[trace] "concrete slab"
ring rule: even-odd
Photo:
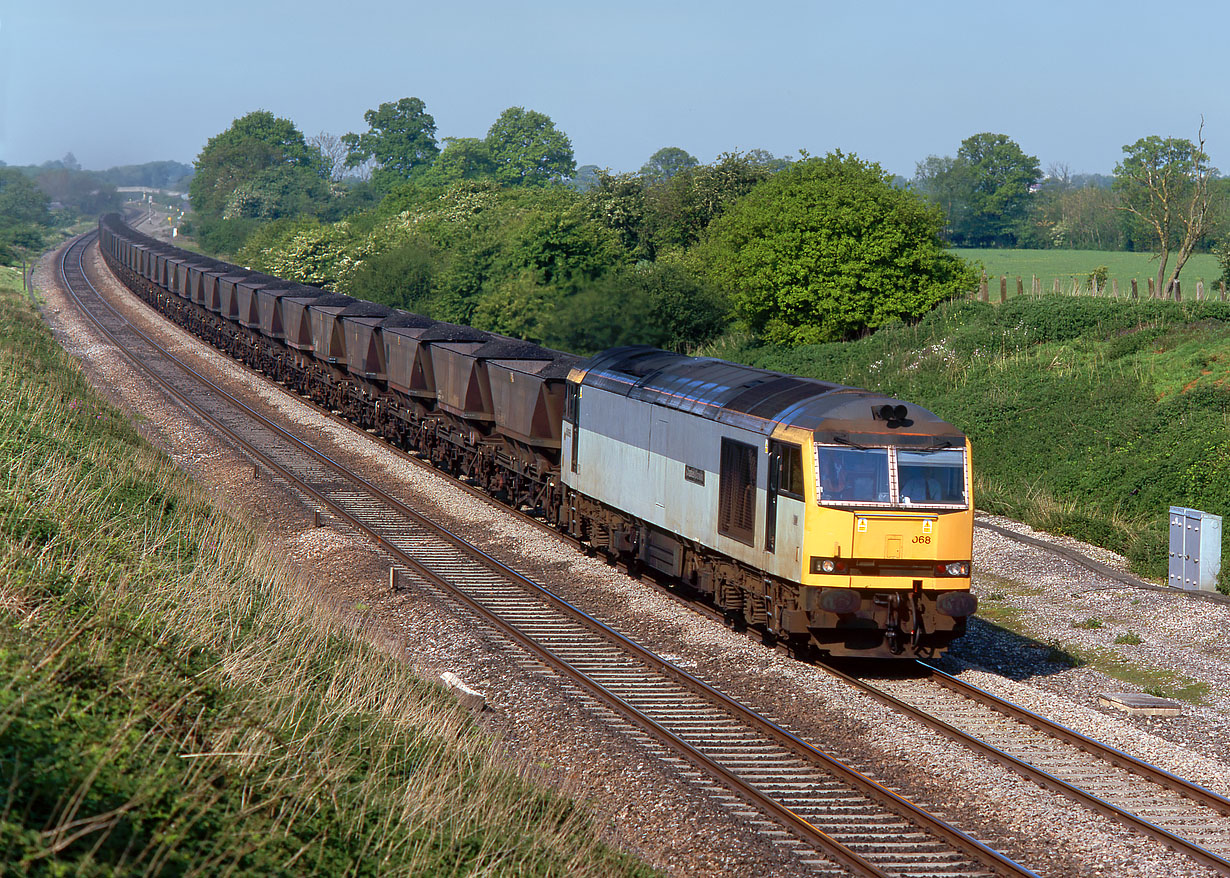
[[[1178,702],[1143,693],[1105,693],[1098,696],[1098,701],[1102,706],[1115,708],[1133,714],[1155,716],[1176,716],[1182,714],[1182,705]]]
[[[450,672],[441,673],[441,679],[447,687],[453,691],[461,703],[472,711],[481,712],[486,706],[485,696],[469,687],[456,675]]]

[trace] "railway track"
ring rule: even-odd
[[[291,487],[318,509],[377,542],[394,562],[402,584],[442,594],[473,613],[565,679],[690,774],[725,806],[789,848],[818,874],[986,876],[1034,874],[921,809],[645,649],[418,514],[257,413],[166,352],[110,307],[86,277],[82,260],[91,235],[65,249],[60,264],[66,290],[103,333],[171,395],[248,454],[275,479]]]
[[[890,674],[873,679],[825,666],[826,671],[892,709],[897,710],[1031,780],[1090,809],[1157,840],[1181,854],[1224,875],[1230,875],[1230,800],[1202,787],[1081,734],[920,662],[904,669],[915,673]]]

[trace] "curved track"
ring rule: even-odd
[[[798,856],[821,874],[986,876],[1033,874],[639,646],[420,515],[232,397],[155,344],[110,307],[87,280],[81,258],[92,236],[85,236],[66,248],[60,264],[66,289],[106,335],[167,392],[256,460],[273,478],[293,488],[317,508],[377,542],[394,561],[404,583],[446,595],[501,632],[676,759],[686,762],[702,784],[734,792],[720,794],[729,808],[760,822],[767,835],[787,831]]]

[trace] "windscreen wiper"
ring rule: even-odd
[[[842,436],[833,436],[833,442],[850,446],[859,450],[869,450],[869,447],[854,442]]]

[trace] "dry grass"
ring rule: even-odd
[[[487,738],[441,688],[414,677],[401,660],[365,637],[362,622],[331,610],[264,548],[249,526],[216,506],[87,388],[78,368],[55,349],[15,295],[0,293],[0,500],[0,860],[34,873],[232,874],[595,875],[648,873],[601,844],[590,814],[501,767]]]

